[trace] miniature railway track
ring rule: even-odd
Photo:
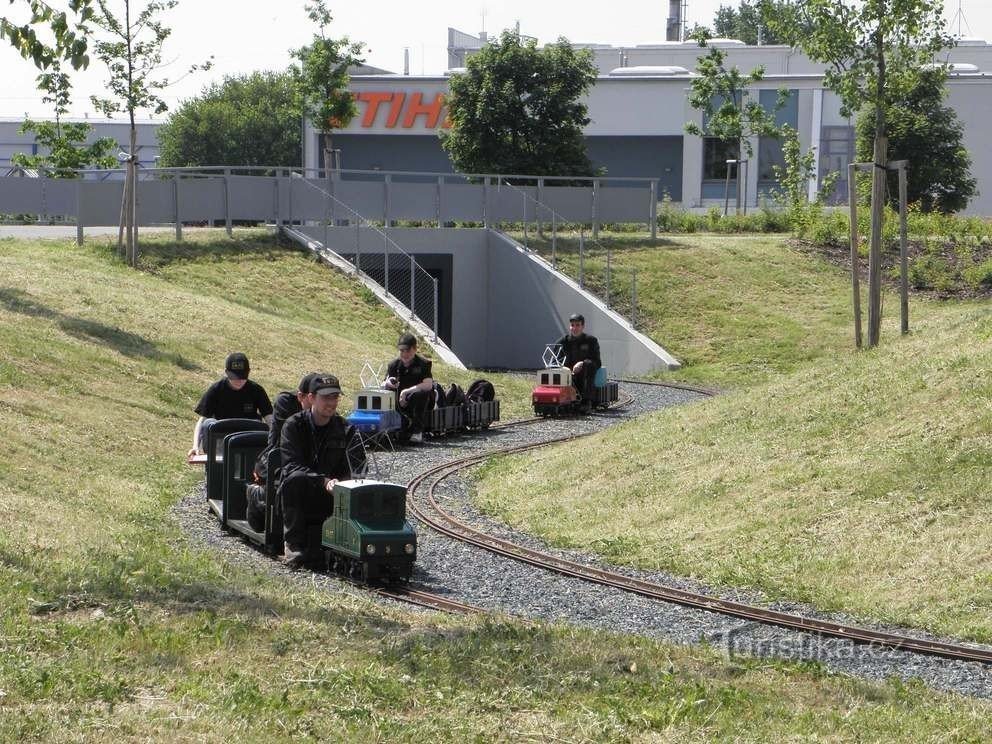
[[[519,453],[580,438],[588,434],[579,434],[472,455],[429,469],[408,482],[408,510],[425,524],[445,535],[512,559],[567,576],[619,589],[649,598],[753,621],[855,642],[958,660],[992,663],[992,649],[951,642],[932,640],[797,615],[718,598],[634,578],[612,571],[568,560],[526,547],[485,533],[447,513],[435,498],[436,488],[446,479],[495,455]],[[418,494],[426,485],[426,498],[418,503]],[[701,394],[714,394],[697,388]]]
[[[455,614],[483,614],[485,610],[475,606],[453,600],[438,594],[403,586],[391,587],[376,587],[372,589],[377,595],[394,600],[426,608],[438,610]]]

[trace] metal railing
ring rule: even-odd
[[[551,223],[550,263],[553,270],[562,271],[558,258],[558,226],[578,223],[579,233],[576,273],[576,280],[581,288],[600,297],[608,308],[627,316],[633,327],[637,327],[637,267],[631,267],[629,271],[630,283],[618,283],[618,291],[613,293],[615,273],[613,265],[611,245],[602,243],[594,232],[587,236],[585,226],[578,221],[566,219],[563,215],[525,191],[510,183],[504,183],[506,187],[519,194],[522,200],[523,246],[540,257],[539,253],[530,247],[529,232],[528,205],[532,205],[537,235],[543,235],[543,224]],[[598,248],[598,255],[588,256],[587,242]],[[542,211],[546,217],[542,220]]]
[[[411,254],[405,251],[381,228],[320,186],[305,179],[300,173],[292,171],[290,176],[288,214],[290,227],[295,223],[293,207],[294,184],[299,184],[321,195],[324,200],[323,245],[351,263],[357,276],[363,275],[383,288],[387,298],[391,297],[409,309],[411,319],[418,319],[433,330],[433,342],[438,341],[439,311],[439,291],[438,280],[422,267]],[[330,243],[333,235],[337,242],[332,250]]]

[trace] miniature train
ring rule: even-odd
[[[584,403],[593,409],[604,410],[619,399],[618,382],[609,381],[606,368],[602,366],[596,370],[592,395],[590,400],[584,402],[580,399],[574,386],[571,371],[564,363],[559,350],[550,345],[545,351],[544,358],[546,368],[537,372],[537,383],[532,392],[532,404],[536,416],[553,417],[580,412]]]
[[[387,438],[397,438],[403,427],[402,414],[397,411],[395,391],[383,388],[379,383],[380,375],[367,364],[361,376],[363,387],[356,393],[354,408],[347,418],[348,422],[353,425],[368,439],[375,443]],[[434,394],[442,404],[433,406],[428,412],[422,433],[427,437],[436,437],[489,428],[493,423],[500,420],[500,401],[494,398],[486,400],[466,400],[451,406],[440,400],[444,394],[437,385]]]
[[[370,479],[358,478],[337,483],[333,491],[333,513],[310,538],[315,542],[319,538],[325,567],[364,581],[380,580],[406,580],[410,578],[417,553],[417,533],[406,519],[406,488],[401,485]],[[238,533],[267,552],[280,555],[283,550],[283,528],[276,500],[276,486],[271,479],[266,485],[264,518],[253,524],[249,523],[246,487],[252,480],[255,460],[267,445],[267,424],[251,419],[226,419],[214,423],[208,432],[205,465],[207,505],[225,531]],[[268,472],[273,473],[279,468],[279,449],[269,452]]]

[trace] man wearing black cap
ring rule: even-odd
[[[320,557],[320,527],[333,511],[332,491],[335,483],[364,472],[365,453],[356,429],[336,413],[341,391],[337,376],[319,372],[309,383],[311,407],[290,417],[283,426],[280,447],[282,462],[281,481],[278,492],[282,506],[285,547],[285,563],[295,568],[308,564],[316,565]]]
[[[235,352],[228,355],[225,364],[225,377],[212,384],[203,395],[194,410],[200,416],[194,431],[193,446],[189,453],[190,456],[203,451],[205,446],[206,432],[213,420],[236,418],[248,418],[262,420],[268,423],[273,412],[270,400],[264,388],[253,381],[248,380],[250,369],[248,358],[242,352]]]
[[[289,417],[303,410],[307,410],[311,407],[310,381],[320,373],[313,372],[303,376],[296,392],[283,391],[278,394],[274,403],[274,411],[270,425],[267,445],[256,460],[253,474],[254,482],[246,486],[247,504],[247,520],[250,526],[257,531],[263,531],[265,524],[265,499],[266,483],[270,478],[277,484],[281,471],[281,467],[272,473],[268,472],[268,460],[270,453],[280,447],[282,428]]]
[[[397,394],[397,407],[403,418],[403,428],[400,434],[400,439],[409,439],[411,433],[422,429],[428,412],[433,404],[432,362],[417,354],[417,340],[413,334],[405,333],[399,339],[397,345],[399,357],[390,363],[387,369],[387,377],[383,385],[386,389],[395,390]]]
[[[584,332],[585,319],[583,315],[576,313],[569,317],[569,333],[561,338],[557,343],[562,349],[565,355],[565,366],[572,370],[573,385],[580,394],[583,411],[590,411],[596,371],[602,366],[598,338]]]

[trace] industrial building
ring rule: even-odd
[[[737,157],[718,140],[685,134],[685,124],[702,118],[688,103],[689,87],[698,58],[706,52],[694,42],[670,41],[624,48],[601,44],[573,44],[592,51],[599,76],[586,97],[590,122],[585,129],[588,156],[608,177],[657,178],[660,194],[690,209],[724,203],[728,158]],[[333,147],[340,158],[338,165],[346,170],[454,172],[437,134],[446,126],[444,100],[449,80],[486,41],[485,34],[475,36],[448,28],[450,73],[436,76],[397,74],[353,75],[352,86],[359,112],[349,126],[333,133]],[[712,40],[727,52],[727,63],[746,72],[763,65],[766,77],[752,89],[763,105],[773,107],[779,88],[789,90],[788,104],[777,113],[778,124],[787,123],[798,131],[803,148],[815,148],[819,163],[819,180],[832,171],[841,174],[830,200],[847,199],[847,164],[854,159],[853,121],[841,115],[839,98],[823,87],[823,68],[795,49],[785,46],[749,46],[734,40]],[[992,46],[981,40],[963,39],[934,62],[951,64],[947,104],[954,108],[963,126],[980,195],[968,206],[968,213],[992,214],[992,150],[982,144],[988,121],[992,120]],[[748,205],[757,205],[774,185],[773,166],[782,161],[779,141],[754,141],[752,159],[742,171]],[[321,135],[309,126],[305,127],[304,166],[322,168]],[[810,186],[811,195],[817,193],[818,183]]]

